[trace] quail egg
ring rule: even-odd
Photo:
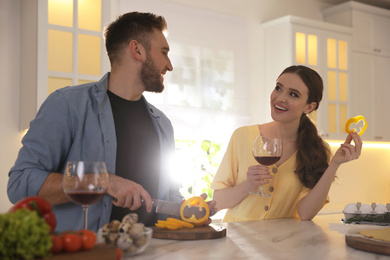
[[[377,204],[374,211],[376,212],[374,213],[381,214],[382,214],[388,211],[385,205],[383,204]]]
[[[351,203],[349,204],[347,204],[344,209],[344,213],[355,213],[358,209],[356,205],[357,204]]]
[[[372,206],[368,204],[364,204],[360,207],[359,211],[360,210],[362,214],[368,214],[372,212],[373,210]]]

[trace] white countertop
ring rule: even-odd
[[[333,259],[342,260],[381,260],[390,259],[390,256],[371,253],[354,249],[346,245],[345,240],[345,233],[347,229],[355,227],[360,225],[346,225],[341,223],[344,214],[330,214],[328,215],[318,215],[311,221],[302,221],[290,218],[286,219],[282,219],[215,224],[213,225],[221,225],[227,227],[227,236],[223,238],[204,240],[196,240],[184,241],[153,238],[150,244],[143,253],[130,259],[167,259],[171,260],[180,259],[268,259],[276,260],[295,259],[331,260]]]

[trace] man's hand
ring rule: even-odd
[[[133,211],[137,209],[141,206],[141,199],[143,199],[145,203],[147,212],[151,213],[152,209],[152,201],[151,197],[147,191],[140,185],[134,182],[109,173],[109,184],[107,192],[110,195],[114,198],[113,203],[115,206],[128,208]]]

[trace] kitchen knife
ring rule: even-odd
[[[174,202],[161,200],[156,199],[152,199],[153,208],[154,206],[156,209],[156,213],[168,214],[174,216],[179,216],[180,218],[180,213],[181,203]],[[216,214],[217,210],[215,209],[210,209],[210,212],[209,217],[210,217]],[[142,200],[142,204],[145,205],[144,200]],[[194,208],[195,208],[195,206],[191,207]]]

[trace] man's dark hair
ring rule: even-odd
[[[120,63],[122,57],[122,53],[131,40],[135,40],[142,44],[148,51],[151,47],[150,36],[156,28],[162,32],[168,28],[164,17],[150,13],[130,12],[120,16],[113,22],[106,27],[104,32],[105,44],[108,57],[112,66]]]

